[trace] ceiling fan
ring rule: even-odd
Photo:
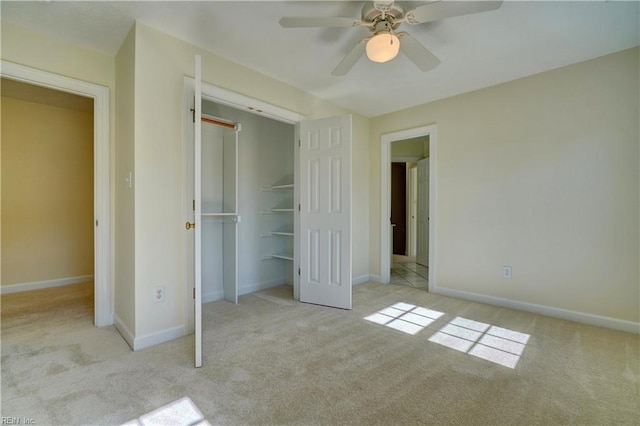
[[[409,10],[404,4],[391,0],[375,0],[364,4],[360,19],[340,17],[284,17],[280,19],[280,25],[285,28],[322,27],[344,28],[349,27],[367,27],[373,34],[357,43],[331,73],[335,76],[344,76],[365,53],[370,60],[381,63],[391,60],[401,51],[422,71],[428,71],[434,68],[440,63],[439,59],[407,32],[395,32],[403,22],[413,25],[425,23],[447,18],[492,10],[499,8],[503,1],[434,1]]]

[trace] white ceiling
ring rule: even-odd
[[[410,33],[433,52],[442,62],[431,72],[421,72],[401,54],[388,64],[376,64],[363,57],[345,77],[333,77],[330,73],[356,42],[369,33],[364,28],[306,29],[282,29],[278,22],[281,16],[339,16],[359,18],[363,1],[236,1],[176,2],[121,2],[101,1],[79,2],[0,2],[2,20],[114,56],[132,24],[136,20],[363,115],[371,117],[508,81],[640,45],[640,1],[558,1],[542,2],[506,1],[498,10],[453,18],[432,23],[414,26],[404,24],[399,28]],[[406,2],[412,8],[427,2]]]

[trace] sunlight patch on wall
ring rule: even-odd
[[[442,316],[444,313],[432,310],[422,307],[406,303],[399,302],[364,318],[366,320],[389,327],[408,334],[414,335]]]
[[[427,340],[455,350],[466,353],[509,368],[515,368],[522,354],[530,336],[527,334],[463,318],[457,317],[442,328]]]

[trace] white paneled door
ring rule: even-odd
[[[302,121],[300,125],[300,148],[299,152],[300,174],[300,301],[310,303],[346,309],[351,309],[352,302],[351,221],[351,116],[340,116],[316,120]]]
[[[426,266],[428,266],[429,250],[429,158],[418,161],[417,174],[417,232],[416,237],[417,241],[416,256],[416,263]]]

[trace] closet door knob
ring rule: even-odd
[[[192,223],[188,221],[185,223],[185,227],[187,231],[188,230],[195,228],[195,223]]]

